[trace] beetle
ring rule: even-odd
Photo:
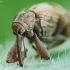
[[[21,66],[23,65],[22,61],[21,50],[21,43],[22,37],[25,38],[23,37],[28,37],[31,42],[31,39],[33,39],[33,42],[34,40],[36,46],[32,45],[34,46],[32,46],[41,57],[41,58],[48,59],[46,60],[50,59],[50,56],[48,52],[47,53],[47,49],[49,49],[64,42],[69,35],[70,37],[70,32],[69,28],[70,26],[70,22],[69,18],[70,20],[69,12],[66,10],[61,6],[57,4],[53,3],[40,3],[42,4],[38,4],[34,5],[31,7],[25,10],[23,10],[17,14],[13,20],[12,25],[12,29],[15,36],[16,34],[17,46],[17,50],[19,65]],[[51,43],[55,42],[55,44],[54,44],[50,47],[49,47],[46,49],[43,44],[42,41],[45,41],[47,43]]]

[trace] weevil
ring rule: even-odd
[[[46,43],[50,42],[50,43],[54,42],[56,43],[52,45],[51,48],[64,42],[69,35],[70,37],[70,32],[69,28],[70,26],[70,22],[69,18],[70,20],[69,12],[66,10],[61,6],[57,4],[53,3],[40,3],[42,4],[38,4],[34,5],[31,7],[25,10],[23,10],[18,14],[16,15],[12,23],[12,29],[15,36],[16,34],[17,44],[17,48],[18,58],[19,64],[20,66],[24,64],[22,64],[21,47],[21,42],[20,42],[22,38],[20,37],[28,37],[31,42],[31,39],[34,41],[36,46],[33,45],[33,47],[41,57],[42,58],[46,59],[50,59],[50,56],[48,52],[47,53],[47,49],[45,49],[43,44],[42,41],[45,41]]]

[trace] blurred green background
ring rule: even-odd
[[[13,17],[19,12],[23,9],[27,7],[31,6],[37,3],[46,2],[55,2],[61,5],[69,11],[70,11],[70,0],[0,0],[0,44],[4,44],[7,40],[11,40],[15,39],[15,37],[12,32],[11,26]]]
[[[69,11],[70,11],[70,0],[0,0],[0,70],[7,70],[5,69],[14,70],[18,70],[18,68],[16,64],[15,63],[16,66],[13,65],[15,64],[10,65],[11,64],[7,65],[7,62],[5,65],[6,57],[6,56],[9,50],[12,46],[15,40],[15,36],[13,35],[11,27],[12,21],[14,16],[19,13],[22,9],[29,7],[37,3],[48,2],[55,2],[61,5],[66,9]],[[46,62],[45,60],[43,63],[43,60],[41,61],[42,60],[38,61],[40,60],[33,62],[31,60],[31,56],[32,58],[35,54],[36,56],[36,53],[32,48],[28,41],[27,40],[24,42],[28,43],[24,45],[28,48],[28,57],[30,57],[30,59],[28,58],[26,59],[27,61],[25,61],[24,66],[23,68],[27,70],[43,70],[43,66],[44,68],[44,70],[47,70],[45,69],[50,70],[70,70],[70,53],[69,51],[69,55],[65,52],[68,52],[70,49],[70,37],[65,43],[53,49],[49,50],[49,52],[51,55],[52,53],[51,58],[54,54],[55,58],[57,58],[56,61],[53,57],[50,61]],[[63,52],[64,56],[61,60],[61,57],[59,60],[59,56],[60,52]],[[30,69],[30,62],[32,66],[31,67]],[[28,62],[29,59],[29,64],[26,62]],[[57,56],[55,56],[56,53]],[[33,58],[32,60],[34,61]],[[22,70],[21,68],[20,70]]]

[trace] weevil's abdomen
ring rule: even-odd
[[[55,4],[45,3],[41,3],[43,4],[39,4],[32,6],[33,7],[29,8],[29,11],[31,11],[35,13],[37,19],[41,20],[40,21],[40,22],[36,24],[39,24],[41,27],[42,31],[42,35],[45,36],[52,36],[55,32],[55,30],[56,32],[58,27],[56,26],[60,25],[58,23],[60,18],[61,19],[67,12],[67,11],[59,5]],[[62,24],[66,25],[66,23],[64,23]],[[58,30],[59,30],[59,29],[58,28]]]
[[[33,6],[29,8],[29,10],[34,12],[36,15],[36,16],[42,18],[40,17],[48,16],[52,16],[54,18],[55,17],[56,19],[58,15],[62,15],[66,13],[67,11],[61,6],[55,3],[40,3],[42,4],[38,4]]]
[[[40,20],[40,22],[36,24],[40,24],[42,31],[42,35],[45,36],[51,36],[54,32],[56,29],[57,24],[56,24],[58,21],[59,17],[58,13],[55,12],[56,10],[56,8],[54,12],[54,8],[54,7],[48,4],[40,4],[36,5],[30,8],[29,10],[35,13],[36,17]],[[52,13],[53,13],[53,14],[52,15]]]

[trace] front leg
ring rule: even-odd
[[[37,46],[32,45],[32,47],[37,53],[37,55],[33,56],[36,58],[40,56],[42,57],[37,48],[35,47]]]
[[[7,55],[6,62],[9,63],[14,63],[20,61],[18,60],[17,51],[17,42],[14,42],[16,43],[12,46]],[[27,54],[28,49],[26,47],[25,49],[22,53],[21,51],[22,60],[24,61],[24,60],[26,57],[25,56],[25,52],[27,57]]]
[[[38,35],[34,34],[33,38],[35,42],[36,46],[35,50],[37,50],[37,51],[41,56],[41,58],[48,59],[46,60],[50,59],[50,57],[47,51],[44,47],[44,46],[37,36]]]
[[[55,35],[57,36],[49,37],[42,37],[41,39],[48,42],[55,42],[53,45],[48,47],[47,49],[50,49],[54,47],[63,43],[66,39],[66,37],[62,35]]]
[[[46,37],[42,36],[41,39],[41,40],[50,42],[55,41],[62,41],[66,40],[66,37],[62,35],[59,34],[54,36],[48,37],[44,36]]]

